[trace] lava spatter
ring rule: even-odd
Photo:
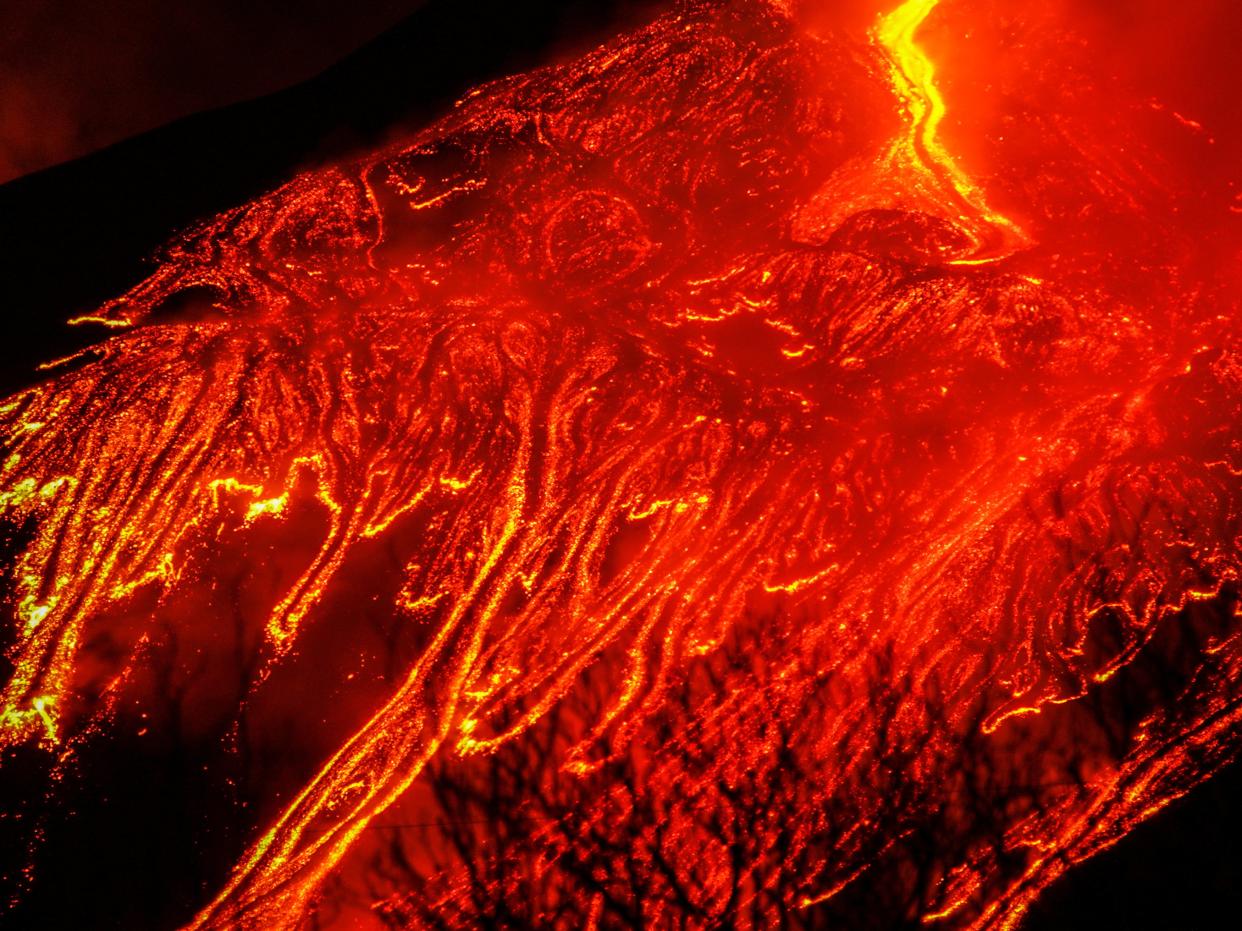
[[[1242,710],[1237,628],[1239,453],[1229,431],[1242,394],[1231,278],[1167,258],[1191,254],[1154,186],[1110,207],[1169,251],[1159,263],[1130,238],[1120,259],[1086,222],[1067,232],[1053,182],[1008,187],[1029,194],[1022,227],[999,213],[938,137],[947,105],[917,31],[938,0],[878,10],[870,38],[835,34],[792,4],[689,2],[575,60],[479,87],[442,119],[399,143],[295,178],[172,242],[147,282],[80,321],[114,330],[0,406],[5,442],[0,503],[14,530],[12,672],[3,690],[5,754],[42,746],[58,775],[166,702],[176,704],[179,726],[229,759],[291,757],[295,736],[313,750],[261,784],[240,814],[249,829],[224,877],[185,916],[191,928],[298,927],[336,883],[361,882],[374,919],[399,927],[806,927],[885,900],[871,922],[1012,928],[1047,883],[1213,773],[1231,757]],[[1080,148],[1059,157],[1104,194],[1134,180]],[[411,812],[414,835],[377,849],[375,834],[394,811]]]

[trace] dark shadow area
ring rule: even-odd
[[[0,184],[83,156],[186,116],[269,94],[308,79],[372,39],[420,7],[426,0],[184,0],[174,5],[157,0],[9,0],[0,9]]]
[[[1220,917],[1240,914],[1242,907],[1242,767],[1236,763],[1137,828],[1114,847],[1072,869],[1042,895],[1021,927],[1025,931],[1085,931],[1106,928],[1112,931],[1209,931],[1232,926],[1232,920]]]

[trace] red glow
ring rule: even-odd
[[[5,747],[44,746],[59,781],[83,748],[144,724],[157,695],[177,692],[181,727],[203,732],[232,719],[232,749],[281,746],[295,727],[306,757],[272,764],[246,849],[192,926],[294,927],[334,883],[394,925],[615,927],[809,925],[873,881],[903,919],[966,928],[1013,928],[1042,888],[1230,761],[1242,713],[1237,607],[1242,459],[1233,428],[1242,387],[1236,328],[1239,205],[1226,178],[1181,155],[1226,130],[1084,70],[1052,5],[1030,16],[1026,51],[999,65],[994,93],[961,93],[980,130],[960,148],[941,47],[964,19],[980,32],[1016,27],[983,3],[918,0],[871,10],[861,32],[796,3],[691,3],[574,61],[479,88],[438,124],[376,153],[305,174],[175,241],[148,282],[79,322],[114,329],[0,408],[6,433],[0,503],[29,536],[16,565],[14,672],[3,693]]]

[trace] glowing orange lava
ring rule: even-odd
[[[236,751],[262,739],[269,769],[229,876],[195,906],[191,928],[299,927],[336,882],[365,875],[369,915],[398,927],[809,927],[872,881],[903,921],[1011,929],[1047,884],[1225,765],[1242,725],[1242,651],[1237,622],[1242,454],[1231,428],[1242,396],[1242,356],[1232,330],[1237,281],[1196,261],[1147,142],[1135,133],[1118,156],[1109,139],[1045,132],[1025,163],[993,166],[1004,203],[1023,203],[1021,227],[997,210],[940,139],[947,105],[918,32],[939,0],[914,0],[878,13],[869,41],[813,25],[795,3],[689,2],[575,60],[483,86],[415,137],[303,175],[175,240],[148,281],[78,322],[112,328],[89,350],[46,365],[46,379],[3,401],[0,500],[14,543],[12,672],[2,692],[4,753],[42,746],[52,793],[84,753],[146,723],[162,695],[175,695],[179,726]],[[433,840],[398,853],[374,839],[396,811]],[[313,749],[278,768],[293,731]]]
[[[981,252],[989,247],[988,240],[995,240],[993,247],[1006,249],[1003,254],[952,259],[951,264],[982,264],[1011,252],[1025,241],[1025,234],[1009,219],[988,208],[984,193],[959,166],[940,141],[938,131],[946,113],[946,106],[936,83],[934,64],[915,39],[917,31],[941,0],[909,0],[880,19],[873,33],[875,38],[891,57],[893,85],[904,101],[910,116],[908,136],[894,145],[894,158],[904,163],[896,169],[926,173],[934,183],[946,183],[957,196],[964,210],[956,218],[973,237],[975,248]]]

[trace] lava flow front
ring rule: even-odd
[[[101,336],[0,406],[10,612],[0,765],[21,862],[6,864],[6,905],[19,922],[54,914],[82,863],[122,878],[166,866],[172,880],[116,890],[97,927],[291,928],[321,924],[454,928],[1015,927],[1043,888],[1232,760],[1242,734],[1242,644],[1239,619],[1242,357],[1236,333],[1240,212],[1230,179],[1207,172],[1204,126],[1096,70],[1092,46],[1048,9],[1013,22],[999,0],[909,0],[868,10],[866,29],[816,2],[688,0],[579,58],[477,88],[440,121],[378,151],[306,172],[174,240],[147,281],[76,322]],[[972,32],[1013,42],[985,88],[955,78],[966,117],[952,121],[951,60],[936,57]],[[164,833],[164,846],[120,839]]]

